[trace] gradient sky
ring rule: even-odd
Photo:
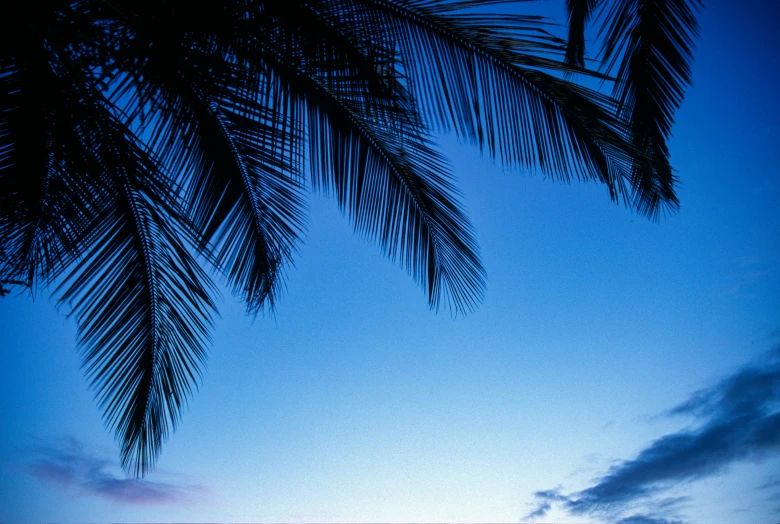
[[[9,296],[0,302],[0,523],[81,522],[621,522],[625,524],[778,522],[780,513],[780,149],[778,2],[707,2],[691,88],[677,118],[671,150],[680,179],[681,212],[653,224],[610,202],[605,188],[595,184],[559,185],[532,173],[508,172],[449,137],[441,137],[476,229],[489,279],[483,306],[464,319],[431,312],[414,281],[353,232],[330,199],[312,198],[309,231],[275,318],[247,318],[241,305],[225,292],[206,375],[179,429],[165,446],[156,471],[141,481],[126,480],[118,466],[118,449],[102,422],[82,373],[75,345],[75,324],[42,293],[38,298]],[[558,1],[541,6],[557,16]]]

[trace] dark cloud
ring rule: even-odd
[[[72,438],[65,438],[56,441],[37,445],[30,450],[33,460],[28,465],[28,473],[44,482],[63,488],[78,496],[93,496],[124,504],[162,504],[180,502],[190,499],[193,495],[204,491],[202,487],[172,482],[164,482],[127,478],[111,473],[114,468],[111,462],[93,453],[87,451],[80,442]]]
[[[544,517],[551,508],[553,506],[548,502],[544,501],[539,503],[535,510],[526,515],[525,519],[529,520],[533,520]]]
[[[761,363],[742,368],[712,387],[693,394],[689,399],[667,412],[667,416],[688,416],[698,423],[694,427],[664,436],[653,442],[633,459],[621,462],[609,469],[607,474],[597,479],[592,487],[565,496],[558,491],[542,491],[535,494],[540,506],[526,517],[536,519],[545,515],[553,503],[558,503],[572,514],[580,515],[623,514],[637,502],[650,500],[681,484],[721,473],[732,463],[750,460],[760,460],[780,452],[780,346],[773,349]],[[619,522],[623,524],[653,524],[675,522],[653,515],[633,515]]]
[[[639,514],[624,518],[616,522],[616,524],[683,524],[683,522],[679,520],[669,520],[665,518],[661,517],[657,517],[645,515]]]
[[[535,520],[546,516],[550,509],[552,509],[552,503],[566,503],[570,500],[569,497],[561,493],[561,488],[557,488],[555,489],[538,491],[534,493],[534,495],[538,502],[534,510],[527,514],[524,518],[524,520]]]

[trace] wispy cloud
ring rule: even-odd
[[[29,450],[31,460],[27,466],[29,474],[50,485],[60,487],[77,496],[92,496],[123,504],[148,505],[182,502],[191,499],[193,495],[204,493],[204,487],[175,482],[165,482],[127,478],[113,473],[117,469],[112,462],[93,452],[89,451],[76,438],[68,437],[54,441],[38,443]]]
[[[759,363],[742,368],[710,388],[695,393],[688,399],[664,414],[669,417],[688,416],[698,423],[694,427],[663,436],[641,451],[634,459],[623,461],[612,467],[589,488],[570,494],[563,494],[558,490],[539,491],[535,494],[539,506],[525,517],[531,519],[542,518],[556,503],[574,515],[625,517],[619,524],[669,524],[680,521],[668,520],[670,502],[664,508],[664,500],[684,502],[680,499],[658,499],[679,485],[721,473],[734,463],[749,460],[759,460],[780,452],[780,344]],[[637,501],[655,501],[657,511],[646,514],[624,516]]]

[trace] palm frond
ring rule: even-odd
[[[245,300],[249,313],[257,313],[266,303],[272,307],[282,283],[284,266],[289,264],[303,228],[304,218],[299,150],[300,134],[295,121],[279,106],[280,100],[271,96],[263,79],[223,54],[244,43],[234,34],[210,26],[210,39],[194,39],[183,29],[173,30],[166,24],[142,20],[132,23],[135,50],[128,55],[143,60],[134,62],[119,61],[125,80],[112,95],[132,115],[144,115],[146,122],[141,125],[150,147],[166,165],[183,174],[194,223],[203,236],[202,247],[212,243],[215,264],[224,271],[233,290]]]
[[[6,61],[0,73],[0,138],[2,145],[0,152],[0,239],[2,243],[2,257],[0,261],[0,279],[26,283],[25,287],[32,288],[38,275],[46,272],[46,267],[51,267],[55,243],[43,241],[47,233],[56,234],[59,228],[53,227],[58,215],[51,207],[57,203],[51,196],[52,171],[50,165],[48,146],[50,129],[44,104],[34,99],[29,86],[40,78],[32,78],[36,69],[25,64],[13,64]]]
[[[140,476],[149,471],[159,455],[162,444],[176,427],[187,400],[197,383],[205,359],[214,306],[209,278],[192,257],[191,229],[172,188],[177,184],[161,172],[151,157],[104,111],[101,122],[89,124],[93,150],[97,155],[112,186],[113,202],[94,223],[88,249],[79,263],[69,271],[58,288],[61,303],[69,306],[79,325],[79,337],[85,369],[92,382],[107,425],[115,429],[121,448],[121,464],[128,471]]]
[[[599,0],[565,0],[565,6],[569,24],[569,28],[565,60],[568,65],[581,68],[585,68],[585,32],[586,26]]]
[[[691,67],[698,26],[695,13],[700,4],[699,0],[615,0],[610,7],[603,6],[601,16],[603,42],[601,54],[604,70],[616,72],[617,81],[613,93],[618,102],[618,114],[629,123],[631,140],[634,147],[650,158],[651,163],[635,164],[632,168],[632,183],[635,189],[634,206],[647,215],[655,217],[664,204],[670,209],[676,209],[679,204],[674,191],[676,179],[670,164],[667,141],[670,137],[675,112],[682,102],[685,89],[691,82]]]
[[[21,242],[3,237],[3,247],[19,245],[34,255],[58,247],[52,238],[40,235],[42,219],[68,212],[51,226],[61,235],[65,235],[75,247],[50,268],[50,279],[59,279],[60,302],[69,305],[78,322],[84,365],[93,385],[107,425],[114,429],[121,446],[122,466],[140,476],[151,468],[167,435],[177,424],[182,410],[197,381],[204,358],[214,306],[209,294],[213,291],[208,277],[191,256],[194,229],[183,210],[177,181],[169,177],[118,116],[116,110],[99,91],[87,57],[54,39],[33,44],[39,56],[14,62],[21,76],[9,93],[11,101],[3,116],[23,117],[34,99],[47,115],[42,127],[50,141],[46,144],[48,165],[34,173],[44,178],[44,184],[32,184],[36,198],[27,198],[23,191],[10,191],[3,195],[18,202],[19,215],[36,219],[32,228],[36,245],[27,248],[25,223],[15,223]],[[6,142],[15,157],[4,166],[2,182],[13,184],[25,176],[29,158],[19,147],[30,143],[13,137]],[[24,81],[24,76],[37,72],[34,83]]]
[[[364,56],[355,60],[331,48],[325,63],[316,60],[317,54],[305,53],[306,60],[298,63],[289,59],[300,55],[290,48],[279,48],[280,41],[265,42],[265,50],[259,56],[280,79],[291,96],[304,102],[308,112],[307,125],[313,186],[327,193],[334,193],[338,203],[354,221],[357,229],[378,242],[391,259],[398,261],[426,290],[432,309],[445,305],[456,313],[471,310],[479,300],[484,286],[484,274],[470,224],[461,210],[446,166],[427,138],[407,93],[400,84],[390,84],[382,91],[371,89],[366,75],[361,69],[368,63],[374,63],[376,82],[384,82],[383,66],[388,67],[387,56]],[[377,38],[377,31],[350,31],[350,39]],[[359,42],[350,50],[363,49],[368,52],[373,46]]]
[[[309,125],[315,186],[336,194],[337,201],[354,221],[357,229],[378,242],[392,260],[398,260],[426,290],[432,309],[445,305],[455,313],[471,311],[482,298],[485,278],[472,228],[461,208],[448,168],[439,154],[424,137],[404,135],[367,123],[356,111],[324,112],[315,106],[310,110]]]
[[[0,76],[0,134],[2,141],[0,160],[0,243],[3,253],[0,263],[0,278],[24,283],[31,290],[38,281],[46,285],[54,275],[78,256],[81,238],[87,233],[85,227],[102,194],[100,179],[88,175],[91,167],[81,142],[73,133],[72,93],[52,68],[52,52],[43,45],[27,42],[24,52],[16,53],[14,61],[6,61]]]
[[[283,281],[282,270],[290,263],[301,234],[306,215],[303,194],[305,187],[295,161],[294,150],[299,139],[291,124],[277,121],[272,123],[271,118],[248,110],[230,111],[221,103],[217,118],[225,138],[229,143],[241,176],[225,185],[222,202],[232,204],[225,215],[214,214],[206,232],[218,249],[218,263],[224,269],[235,292],[244,297],[249,313],[257,313],[266,302],[272,309]],[[207,191],[198,191],[193,201],[198,202]],[[277,99],[274,103],[285,104]]]
[[[442,15],[438,2],[387,2],[383,0],[365,0],[384,15],[388,28],[397,37],[412,91],[429,119],[488,150],[508,165],[535,167],[557,179],[568,181],[575,178],[596,180],[606,184],[614,200],[626,200],[631,190],[630,164],[641,157],[626,139],[625,125],[613,115],[615,107],[611,99],[599,93],[544,72],[542,68],[563,72],[579,70],[543,56],[554,43],[563,54],[566,42],[545,35],[545,29],[516,23],[507,28],[484,29],[471,19],[482,21],[483,15],[468,13]]]

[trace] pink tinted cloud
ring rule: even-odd
[[[73,438],[66,438],[49,443],[38,445],[31,450],[35,458],[28,466],[28,473],[44,483],[64,489],[77,496],[91,496],[105,499],[117,503],[135,505],[149,505],[170,504],[188,501],[196,494],[201,494],[206,490],[201,486],[169,481],[165,482],[128,478],[114,474],[112,464],[107,460],[86,450],[80,442]]]

